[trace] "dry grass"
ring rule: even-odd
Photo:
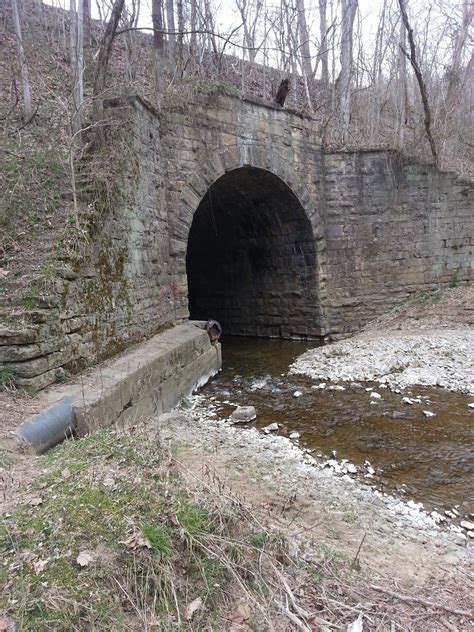
[[[3,587],[1,604],[5,616],[23,630],[343,630],[361,614],[365,630],[468,630],[466,605],[453,608],[450,581],[438,586],[436,598],[419,594],[401,595],[396,586],[376,586],[356,568],[357,564],[322,544],[309,561],[292,552],[283,522],[277,530],[251,511],[244,500],[232,493],[215,472],[206,469],[201,476],[192,475],[179,458],[179,446],[160,446],[159,435],[152,429],[136,428],[128,432],[104,431],[60,446],[37,461],[38,471],[32,483],[16,494],[15,506],[6,517],[2,526],[3,562],[1,569]],[[87,555],[83,567],[77,561],[80,553]],[[464,588],[468,592],[470,579],[464,577]]]

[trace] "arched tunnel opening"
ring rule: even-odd
[[[189,235],[186,259],[190,318],[198,320],[218,319],[226,334],[266,337],[297,338],[318,337],[321,333],[320,313],[317,286],[317,266],[316,247],[311,224],[300,202],[290,188],[277,176],[267,171],[251,167],[244,167],[226,173],[211,186],[196,210]]]

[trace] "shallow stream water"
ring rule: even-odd
[[[460,516],[467,516],[474,511],[474,412],[468,408],[469,396],[435,388],[414,387],[399,394],[383,388],[377,383],[342,384],[346,390],[336,390],[329,381],[324,389],[314,388],[315,382],[301,376],[288,375],[288,367],[295,358],[317,343],[230,337],[223,340],[223,370],[201,392],[214,399],[220,417],[227,418],[237,405],[254,405],[257,411],[256,427],[264,427],[273,422],[278,422],[280,434],[300,433],[299,445],[311,449],[316,456],[331,458],[334,450],[338,460],[347,459],[359,468],[358,477],[384,491],[393,492],[401,497],[424,503],[426,509],[442,510],[456,508]],[[373,478],[367,478],[366,460],[376,469]],[[378,401],[370,398],[370,387],[382,396]],[[421,400],[410,405],[401,401],[407,396]],[[422,411],[432,411],[436,415],[428,419]],[[294,397],[296,391],[302,392],[302,396]]]

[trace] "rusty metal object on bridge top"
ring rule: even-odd
[[[219,322],[211,319],[207,321],[205,328],[208,334],[211,341],[212,342],[218,341],[222,334],[222,328]]]

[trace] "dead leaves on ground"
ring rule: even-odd
[[[95,556],[92,552],[88,551],[81,551],[78,556],[77,555],[76,562],[82,567],[86,567],[90,565],[91,563],[95,561]]]
[[[37,574],[41,573],[49,562],[49,558],[45,558],[47,559],[37,559],[39,560],[33,562],[33,568],[36,574]]]
[[[187,605],[185,612],[185,617],[187,621],[190,621],[193,617],[195,613],[203,607],[203,602],[201,598],[200,597],[195,599]]]
[[[134,533],[131,537],[124,541],[120,541],[119,543],[124,545],[128,548],[135,550],[138,548],[143,548],[152,549],[152,545],[148,540],[143,534],[142,531],[139,530],[134,532]]]

